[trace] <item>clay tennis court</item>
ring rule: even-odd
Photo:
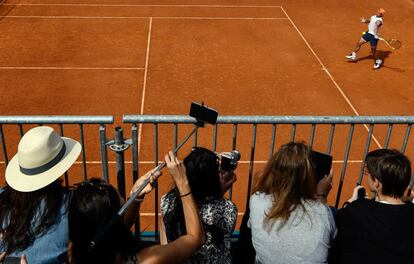
[[[219,111],[220,115],[408,115],[414,115],[414,45],[413,20],[414,2],[410,0],[365,2],[335,0],[318,3],[307,1],[183,1],[48,0],[6,0],[0,7],[0,115],[114,115],[115,125],[122,125],[122,114],[187,114],[191,101],[203,102]],[[374,71],[368,45],[362,47],[357,63],[346,62],[345,57],[354,47],[366,25],[359,22],[359,18],[372,16],[381,5],[386,11],[381,35],[399,39],[404,44],[400,50],[393,52],[381,43],[377,49],[385,63],[381,69]],[[250,128],[241,126],[237,145],[242,154],[232,197],[243,215],[245,205],[251,136]],[[363,126],[356,131],[347,169],[347,178],[342,195],[344,199],[350,195],[359,172],[367,131]],[[88,162],[88,177],[101,175],[98,142],[98,127],[86,128],[86,151]],[[148,125],[140,129],[140,173],[154,166],[153,131]],[[336,131],[333,150],[335,175],[340,175],[348,127]],[[254,172],[258,172],[269,156],[265,136],[257,138]],[[159,160],[172,146],[171,127],[166,127],[159,130]],[[142,229],[152,230],[153,200],[152,194],[145,202],[141,212],[144,218]],[[8,148],[9,157],[15,155],[18,137],[15,127],[4,127]],[[231,150],[231,127],[220,130],[217,151]],[[329,132],[327,127],[318,130],[314,145],[317,150],[325,151]],[[375,130],[370,149],[381,147],[385,139],[386,127]],[[405,129],[396,127],[390,147],[401,148]],[[70,184],[82,180],[80,164],[76,164],[70,172]],[[298,126],[296,139],[308,141],[310,127]],[[131,186],[131,156],[129,151],[126,155],[127,189]],[[281,128],[277,146],[288,141],[290,128]],[[160,195],[172,186],[167,175],[160,180]],[[76,126],[65,130],[66,136],[79,137]],[[110,175],[114,177],[114,155],[110,153]],[[0,183],[4,183],[5,162],[1,162]],[[211,148],[211,141],[200,139],[199,144]],[[270,127],[258,128],[264,135],[270,134]],[[190,128],[179,130],[179,138],[183,138]],[[414,152],[409,146],[405,153],[412,159]],[[113,137],[113,126],[108,126],[108,137]],[[207,126],[202,133],[211,134],[212,128]],[[130,137],[129,127],[124,125],[126,137]],[[182,150],[181,159],[191,146],[187,146]],[[329,196],[329,203],[334,204],[334,194]],[[334,177],[334,191],[338,184],[338,177]]]

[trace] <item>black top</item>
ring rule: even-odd
[[[332,263],[397,263],[402,264],[407,263],[414,264],[414,204],[410,203],[399,205],[393,205],[381,203],[366,199],[360,199],[350,204],[346,207],[338,211],[335,217],[338,231],[333,250],[333,259]]]

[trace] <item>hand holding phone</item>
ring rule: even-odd
[[[310,156],[310,160],[314,169],[315,175],[317,182],[318,182],[331,173],[332,163],[332,156],[319,152],[315,151],[311,151]]]
[[[365,188],[361,185],[357,185],[354,189],[353,191],[353,195],[352,196],[348,201],[350,203],[356,200],[363,198],[365,198],[366,194],[366,192]]]
[[[364,199],[366,196],[366,192],[365,188],[361,187],[363,188],[359,188],[357,192],[357,197],[358,201],[360,199]]]
[[[317,196],[322,196],[326,198],[332,188],[333,170],[331,169],[328,175],[325,175],[317,184]]]
[[[224,171],[220,171],[220,181],[222,193],[224,195],[230,188],[236,180],[237,182],[237,177],[235,173],[234,172]]]

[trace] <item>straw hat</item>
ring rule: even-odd
[[[19,142],[17,154],[12,158],[7,167],[5,177],[9,186],[18,191],[25,192],[31,192],[42,188],[50,184],[56,180],[68,170],[78,157],[81,151],[81,146],[79,142],[69,138],[62,137],[53,130],[53,128],[45,126],[39,126],[28,131]]]

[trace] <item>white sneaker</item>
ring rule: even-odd
[[[383,62],[381,59],[377,59],[375,62],[373,69],[379,69],[381,66]]]
[[[351,60],[356,60],[357,59],[357,55],[356,52],[353,52],[345,57],[348,59]]]

